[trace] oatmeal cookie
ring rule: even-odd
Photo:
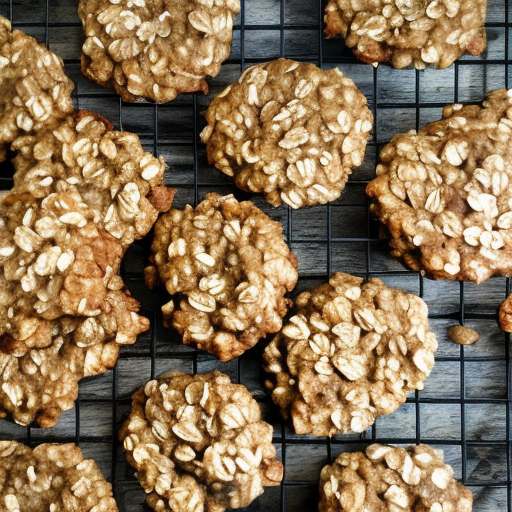
[[[495,274],[508,275],[512,274],[512,189],[508,183],[512,174],[512,91],[502,90],[491,92],[482,106],[457,104],[444,107],[442,120],[428,124],[419,130],[397,135],[380,153],[380,163],[377,167],[377,176],[366,189],[371,199],[370,211],[385,226],[382,235],[390,237],[391,254],[399,258],[412,270],[421,271],[426,277],[482,282]]]
[[[245,191],[263,194],[266,200],[275,206],[283,202],[294,208],[326,203],[339,197],[353,168],[362,164],[373,121],[366,99],[351,79],[344,76],[338,68],[324,71],[312,64],[280,59],[248,68],[238,80],[214,98],[206,113],[207,125],[201,133],[201,140],[207,144],[208,161],[229,176],[233,177],[237,186]]]
[[[387,287],[381,280],[375,278],[365,282],[360,278],[342,273],[334,273],[328,282],[313,290],[301,293],[296,300],[296,313],[267,347],[264,352],[264,369],[269,375],[265,384],[285,418],[291,417],[296,434],[331,436],[337,433],[362,432],[372,425],[377,417],[395,411],[412,391],[423,389],[425,379],[432,370],[437,342],[435,334],[429,331],[426,303],[417,296]]]
[[[342,453],[332,465],[323,467],[320,478],[320,495],[319,512],[350,512],[363,511],[438,512],[448,511],[461,512],[471,512],[473,499],[471,491],[453,478],[453,468],[443,461],[443,451],[424,445],[410,446],[404,448],[374,444],[366,447],[366,452]]]
[[[136,468],[139,481],[148,495],[147,502],[155,511],[192,512],[222,512],[227,508],[244,508],[263,492],[263,487],[278,485],[283,475],[283,466],[276,458],[276,450],[272,443],[272,427],[261,419],[260,408],[248,390],[240,384],[232,384],[228,376],[216,371],[208,374],[193,376],[179,372],[172,372],[149,382],[133,396],[131,415],[120,430],[120,438],[124,443],[129,463]]]
[[[283,295],[293,289],[298,278],[296,257],[291,253],[283,238],[281,224],[269,218],[251,202],[238,202],[232,195],[222,197],[212,192],[195,209],[188,204],[184,211],[172,210],[160,217],[156,224],[151,258],[152,264],[146,270],[146,282],[151,289],[159,279],[164,283],[168,292],[175,297],[162,307],[165,325],[174,327],[183,337],[183,342],[215,354],[221,361],[228,361],[240,355],[268,333],[275,333],[281,328],[282,320],[291,301]]]
[[[215,76],[219,73],[222,62],[229,57],[231,49],[233,17],[240,9],[239,0],[186,0],[182,1],[168,0],[80,0],[79,13],[83,26],[86,39],[83,45],[82,70],[87,77],[102,85],[112,84],[125,101],[133,101],[149,98],[159,102],[170,101],[183,92],[202,91],[207,94],[206,75]]]
[[[73,444],[42,444],[33,449],[15,441],[0,441],[0,510],[10,512],[72,511],[77,512],[117,512],[118,508],[112,494],[111,484],[106,482],[94,460],[84,459],[80,448]]]
[[[138,304],[127,291],[119,274],[121,259],[129,244],[145,235],[156,219],[158,211],[151,202],[155,195],[158,208],[169,208],[173,193],[161,186],[165,165],[162,158],[158,159],[143,150],[136,135],[112,130],[108,122],[90,112],[79,111],[51,129],[42,129],[36,134],[19,136],[10,146],[18,153],[13,162],[15,168],[14,187],[0,204],[0,418],[10,414],[16,422],[26,425],[36,419],[41,426],[48,427],[55,423],[61,411],[71,408],[78,392],[78,382],[82,377],[103,372],[116,363],[119,344],[134,343],[137,335],[149,328],[148,320],[137,315]]]
[[[54,125],[74,110],[71,94],[73,83],[64,73],[62,60],[33,38],[18,30],[11,31],[11,23],[0,15],[0,162],[4,160],[6,147],[20,135],[37,132],[41,128]]]
[[[364,62],[376,65],[381,62],[390,62],[395,68],[403,68],[412,65],[419,70],[429,66],[445,69],[466,52],[475,55],[481,54],[486,46],[485,24],[487,0],[340,0],[331,0],[327,3],[325,18],[326,26],[325,33],[328,37],[343,36],[347,47],[352,49],[357,57]]]

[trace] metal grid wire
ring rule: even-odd
[[[396,70],[384,65],[376,69],[357,61],[340,40],[323,39],[323,0],[242,0],[242,8],[234,29],[233,51],[218,77],[211,80],[210,95],[188,94],[162,106],[150,102],[124,103],[112,90],[102,88],[82,77],[80,70],[81,25],[77,15],[77,0],[0,0],[0,13],[12,20],[13,26],[34,36],[63,58],[67,71],[76,84],[74,99],[77,107],[93,110],[108,118],[117,128],[138,133],[146,149],[164,156],[169,166],[164,182],[177,189],[175,206],[199,202],[206,192],[234,193],[239,199],[251,199],[271,217],[282,222],[286,239],[301,262],[298,292],[324,282],[332,271],[346,271],[366,277],[379,276],[389,285],[419,294],[429,306],[432,329],[437,333],[440,345],[435,366],[424,391],[415,393],[395,414],[380,418],[364,435],[338,435],[331,439],[296,436],[281,419],[264,390],[261,369],[261,344],[231,363],[220,363],[211,357],[180,344],[177,334],[163,327],[159,306],[166,301],[165,292],[148,292],[141,273],[148,256],[149,238],[130,247],[123,264],[123,277],[135,297],[142,302],[141,313],[151,319],[151,331],[142,335],[135,345],[123,348],[116,368],[104,375],[82,381],[76,405],[51,429],[25,428],[1,419],[0,438],[14,438],[32,445],[44,442],[77,442],[88,457],[94,457],[113,486],[120,511],[146,511],[143,493],[126,461],[116,432],[130,409],[130,394],[150,378],[170,370],[205,372],[218,368],[249,388],[263,408],[264,418],[274,426],[274,441],[286,469],[282,486],[269,489],[246,510],[308,512],[317,508],[319,469],[345,450],[363,449],[371,441],[399,444],[426,443],[445,449],[445,459],[454,467],[455,476],[475,492],[474,512],[512,511],[510,402],[511,396],[509,337],[497,328],[496,310],[510,288],[510,280],[497,277],[480,285],[426,280],[389,258],[386,243],[378,239],[376,225],[369,217],[364,187],[374,173],[378,151],[394,133],[403,132],[439,118],[443,105],[455,102],[479,102],[491,90],[510,85],[510,9],[508,0],[490,0],[487,19],[488,48],[481,57],[463,57],[447,70]],[[235,80],[247,65],[279,57],[308,61],[325,68],[339,66],[367,96],[375,117],[375,129],[363,167],[353,174],[342,198],[329,205],[294,211],[286,207],[273,208],[261,200],[240,192],[219,172],[209,167],[198,134],[204,125],[203,114],[213,95]],[[446,327],[457,322],[477,328],[481,339],[472,347],[457,346],[446,339]],[[7,163],[0,167],[0,188],[9,188],[11,169]]]

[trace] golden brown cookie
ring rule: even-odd
[[[195,209],[188,204],[183,211],[175,209],[160,217],[155,226],[151,260],[153,264],[146,269],[146,282],[152,288],[159,279],[174,298],[162,307],[165,324],[176,328],[183,337],[183,342],[215,354],[221,361],[228,361],[240,355],[268,333],[276,332],[281,328],[282,320],[291,301],[283,295],[293,289],[298,279],[296,259],[284,241],[281,224],[272,220],[249,201],[239,202],[232,196],[221,196],[211,193]]]
[[[33,133],[44,127],[51,126],[69,114],[74,110],[71,94],[74,84],[65,74],[62,60],[55,54],[47,49],[33,38],[18,30],[11,31],[11,23],[0,15],[0,162],[5,159],[5,147],[20,135]]]
[[[320,495],[319,512],[387,511],[392,512],[443,512],[449,510],[455,512],[471,512],[473,499],[472,492],[453,478],[453,469],[443,461],[443,452],[423,444],[404,448],[374,444],[366,447],[366,452],[342,453],[332,465],[323,467],[320,478]]]
[[[0,441],[0,510],[8,512],[39,512],[48,511],[53,512],[62,511],[85,512],[117,512],[118,508],[112,494],[112,487],[105,480],[94,460],[84,459],[80,448],[73,444],[42,444],[33,449],[15,441]]]
[[[260,408],[248,390],[240,384],[232,384],[228,376],[216,371],[208,374],[191,376],[180,372],[172,372],[149,382],[133,396],[131,415],[120,430],[120,438],[124,443],[129,463],[136,468],[139,480],[148,495],[147,502],[156,512],[223,511],[227,508],[244,508],[263,492],[265,486],[278,485],[283,475],[283,466],[276,458],[276,450],[272,443],[272,427],[261,419]]]
[[[291,419],[296,433],[318,436],[331,436],[337,433],[362,432],[372,425],[377,417],[395,411],[412,391],[423,389],[424,382],[432,370],[437,342],[435,334],[429,331],[427,306],[422,299],[412,294],[389,288],[379,279],[373,278],[366,282],[360,278],[342,273],[334,273],[328,283],[299,295],[296,300],[296,313],[266,348],[264,354],[264,369],[268,373],[267,388],[271,391],[273,401],[280,407],[283,417]]]
[[[502,89],[491,92],[481,106],[456,104],[445,107],[442,119],[424,126],[418,133],[413,131],[395,136],[381,152],[375,178],[366,189],[371,201],[371,212],[384,226],[383,236],[390,236],[391,255],[399,258],[411,269],[422,272],[426,277],[481,282],[496,274],[509,275],[512,271],[512,190],[509,185],[512,159],[512,92]]]
[[[219,73],[221,64],[229,56],[231,48],[233,17],[240,9],[239,0],[135,0],[80,0],[79,13],[86,37],[82,50],[82,70],[86,76],[102,85],[112,85],[125,101],[134,101],[148,98],[160,102],[170,101],[183,92],[208,91],[205,75],[215,76]]]
[[[347,47],[352,49],[357,57],[364,62],[376,65],[381,62],[390,62],[395,68],[403,68],[412,65],[419,70],[429,66],[445,69],[466,52],[477,56],[486,48],[486,37],[484,27],[486,15],[487,0],[355,0],[330,0],[326,7],[325,20],[326,24],[325,33],[328,37],[343,36]]]
[[[168,209],[173,194],[161,186],[165,165],[162,158],[158,159],[143,150],[136,135],[112,130],[109,122],[89,112],[80,111],[69,116],[56,127],[17,137],[10,147],[18,153],[13,162],[15,168],[14,187],[0,204],[0,416],[12,415],[16,422],[26,425],[36,419],[41,426],[53,427],[61,411],[71,408],[78,392],[78,382],[82,377],[102,373],[115,364],[120,344],[134,343],[137,335],[149,328],[149,321],[137,314],[138,304],[127,291],[119,274],[121,259],[128,245],[148,232],[159,213],[151,202],[153,193],[168,196]],[[165,203],[159,198],[160,207]]]
[[[214,98],[206,113],[207,125],[201,133],[201,140],[207,144],[208,161],[227,175],[233,177],[237,186],[245,191],[263,194],[266,200],[275,206],[283,202],[294,208],[330,202],[339,197],[353,168],[362,164],[373,121],[366,99],[353,82],[342,74],[338,68],[325,71],[312,64],[280,59],[248,68],[239,79]]]

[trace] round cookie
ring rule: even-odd
[[[445,69],[466,52],[475,55],[481,54],[486,46],[485,25],[487,0],[357,0],[330,0],[326,7],[325,20],[326,24],[325,33],[328,37],[343,36],[347,47],[353,50],[356,56],[362,61],[376,65],[381,62],[390,62],[395,68],[403,68],[412,65],[419,70],[429,66]]]
[[[437,342],[435,334],[429,331],[426,303],[417,296],[387,287],[380,279],[373,278],[366,282],[360,278],[342,273],[334,273],[328,283],[299,295],[296,300],[296,313],[274,338],[264,351],[264,368],[268,375],[266,385],[285,418],[291,417],[295,433],[319,436],[332,436],[337,433],[364,432],[381,415],[395,411],[412,391],[423,389],[425,379],[432,370]]]
[[[232,384],[228,376],[215,371],[207,374],[193,376],[179,372],[172,372],[149,382],[133,396],[131,415],[120,430],[120,438],[124,443],[129,463],[136,468],[139,480],[148,495],[147,502],[156,512],[187,512],[200,510],[222,512],[227,508],[244,508],[263,492],[263,487],[278,485],[283,475],[283,466],[276,458],[276,450],[272,443],[272,427],[261,420],[260,408],[248,390],[240,384]]]
[[[73,444],[42,444],[33,449],[15,441],[0,441],[0,510],[10,512],[72,511],[77,512],[117,512],[118,508],[112,494],[112,487],[104,478],[94,460],[84,459],[80,448]]]
[[[78,9],[86,38],[82,48],[82,71],[89,78],[102,85],[111,84],[126,102],[148,98],[160,102],[170,101],[182,92],[209,91],[205,79],[206,75],[215,76],[219,73],[222,62],[228,58],[231,50],[233,15],[240,11],[239,0],[145,0],[80,0]]]
[[[453,478],[453,468],[443,461],[443,451],[424,445],[410,446],[404,448],[374,444],[366,447],[366,452],[342,453],[333,464],[324,467],[320,476],[320,493],[319,512],[393,511],[408,512],[441,512],[445,511],[462,512],[471,512],[473,499],[472,492]]]
[[[275,206],[283,202],[294,208],[326,203],[339,197],[353,168],[362,164],[373,121],[366,99],[353,82],[342,74],[338,68],[324,71],[312,64],[280,59],[248,68],[239,79],[214,98],[206,113],[207,125],[201,133],[201,140],[207,144],[208,161],[227,175],[233,177],[237,186],[245,191],[263,194],[266,200]]]
[[[46,126],[52,126],[74,110],[71,94],[74,84],[64,73],[62,60],[33,38],[18,30],[11,31],[11,23],[0,15],[0,162],[5,159],[5,146],[21,135],[34,132]]]
[[[512,172],[512,92],[502,89],[490,93],[482,106],[457,104],[445,107],[441,120],[428,124],[419,130],[397,135],[382,149],[375,179],[368,185],[366,190],[371,199],[370,211],[384,225],[383,236],[389,236],[392,255],[402,260],[408,267],[434,279],[468,280],[480,283],[495,274],[508,275],[512,274],[512,190],[509,183]]]
[[[10,414],[18,424],[29,425],[35,418],[42,427],[54,426],[61,411],[71,408],[78,392],[78,382],[82,377],[101,373],[115,364],[120,344],[134,343],[137,335],[149,328],[149,321],[137,314],[139,306],[126,289],[119,274],[122,257],[129,244],[145,235],[151,228],[160,210],[169,208],[173,193],[161,186],[165,163],[142,149],[137,135],[115,131],[107,121],[89,112],[80,111],[69,116],[57,126],[15,139],[10,147],[18,153],[13,162],[15,169],[14,186],[0,204],[0,418]]]
[[[249,201],[239,202],[231,195],[222,197],[211,192],[195,209],[188,204],[184,210],[172,210],[159,218],[155,225],[151,259],[152,265],[146,268],[146,282],[151,289],[159,279],[164,283],[168,292],[175,297],[162,307],[165,325],[174,327],[183,337],[183,342],[215,354],[221,361],[228,361],[240,355],[268,333],[278,332],[290,302],[283,295],[294,288],[298,278],[296,257],[291,253],[283,238],[281,224],[271,219]]]

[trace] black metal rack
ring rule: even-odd
[[[116,431],[130,409],[130,394],[152,377],[171,370],[206,372],[217,368],[248,387],[262,406],[265,419],[274,426],[275,443],[286,470],[282,486],[269,489],[246,510],[309,512],[316,509],[319,471],[342,451],[361,449],[373,441],[397,444],[426,443],[445,449],[445,459],[454,467],[455,476],[475,492],[474,512],[512,511],[511,456],[511,382],[509,337],[497,327],[496,310],[510,289],[510,280],[498,277],[481,284],[426,280],[389,258],[386,242],[379,240],[377,226],[369,217],[364,187],[373,175],[379,149],[394,133],[403,132],[439,118],[442,106],[455,102],[478,102],[491,90],[511,85],[509,52],[512,9],[508,0],[489,1],[487,23],[488,48],[481,57],[464,56],[446,70],[395,70],[385,65],[375,68],[357,61],[340,40],[326,40],[323,36],[323,0],[242,0],[242,10],[235,24],[232,54],[217,77],[210,80],[210,95],[186,94],[167,104],[125,103],[111,90],[100,87],[84,78],[79,70],[82,33],[75,0],[0,0],[0,14],[10,18],[14,26],[42,41],[64,59],[68,73],[75,83],[74,99],[77,107],[93,110],[108,118],[117,128],[138,133],[145,148],[165,157],[169,166],[164,181],[177,189],[175,206],[199,202],[206,192],[234,193],[238,198],[251,199],[267,214],[282,222],[286,239],[301,262],[298,292],[324,282],[333,270],[383,278],[387,284],[419,294],[429,305],[431,325],[439,340],[436,365],[422,392],[417,392],[394,414],[381,418],[363,435],[336,436],[331,439],[296,436],[280,416],[264,391],[260,360],[263,342],[231,363],[221,363],[180,343],[177,335],[163,327],[159,306],[167,300],[163,292],[150,292],[145,286],[142,273],[149,249],[149,237],[129,248],[123,264],[123,277],[135,297],[142,302],[141,313],[151,319],[151,331],[142,335],[135,345],[123,348],[116,368],[104,375],[82,381],[75,408],[63,414],[54,429],[26,428],[0,419],[0,438],[13,438],[34,445],[44,442],[77,442],[88,457],[94,457],[113,486],[121,512],[146,510],[144,494],[126,461]],[[375,127],[363,167],[353,173],[342,198],[330,204],[292,212],[288,207],[273,208],[260,199],[239,192],[223,174],[209,167],[198,135],[204,124],[202,114],[213,96],[238,77],[248,65],[281,57],[309,61],[327,69],[336,65],[360,87],[375,115]],[[482,338],[472,347],[457,346],[446,339],[446,326],[459,322],[476,328]],[[9,188],[9,164],[1,164],[0,188]]]

